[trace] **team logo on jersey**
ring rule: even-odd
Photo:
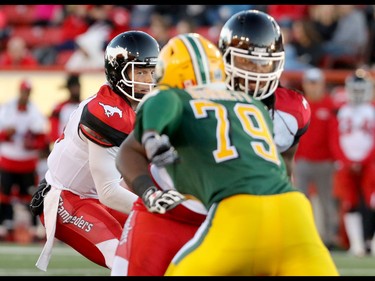
[[[111,117],[112,116],[116,113],[119,114],[120,118],[122,118],[122,112],[118,107],[114,107],[109,105],[104,104],[100,102],[98,103],[104,108],[105,114],[107,117]]]

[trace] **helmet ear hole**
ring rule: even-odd
[[[113,38],[108,44],[106,48],[104,57],[106,78],[114,92],[120,95],[124,95],[133,100],[139,102],[144,94],[139,94],[135,92],[135,85],[148,85],[151,90],[155,83],[151,83],[142,81],[136,81],[132,78],[135,76],[131,74],[132,80],[125,70],[128,67],[151,67],[155,67],[157,58],[160,51],[159,43],[150,35],[142,31],[126,31]]]

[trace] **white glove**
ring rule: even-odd
[[[160,190],[153,186],[146,190],[143,195],[142,198],[145,205],[150,212],[155,213],[165,214],[167,211],[172,209],[178,205],[186,199],[182,194],[175,190]]]
[[[146,151],[146,154],[149,160],[158,167],[163,166],[177,162],[179,159],[177,152],[174,147],[170,143],[168,135],[160,135],[156,133],[152,132],[148,132],[143,135],[142,139],[142,143]]]

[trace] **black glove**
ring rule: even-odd
[[[142,143],[146,151],[147,156],[150,161],[157,166],[165,166],[169,164],[172,164],[178,161],[179,159],[177,152],[174,147],[170,143],[168,135],[160,135],[156,133],[152,132],[148,132],[143,135],[142,139]]]
[[[31,212],[33,216],[37,216],[41,214],[43,211],[44,202],[44,198],[50,189],[52,187],[46,182],[47,181],[43,178],[40,182],[36,191],[32,196],[32,198],[29,205],[30,211]]]
[[[172,209],[178,205],[186,199],[185,197],[176,190],[160,190],[153,186],[144,192],[142,199],[149,212],[164,214],[167,211]]]

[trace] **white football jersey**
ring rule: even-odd
[[[63,137],[56,141],[47,161],[48,166],[48,170],[46,174],[46,179],[48,183],[61,189],[67,189],[77,194],[83,195],[87,197],[97,198],[97,194],[94,182],[89,167],[89,163],[88,148],[87,144],[88,140],[80,135],[78,128],[82,112],[84,107],[92,98],[89,98],[81,103],[75,112],[72,113],[70,122],[66,126]]]
[[[339,142],[341,149],[348,159],[359,163],[367,157],[373,148],[375,139],[374,133],[375,131],[375,110],[372,104],[362,104],[355,106],[349,104],[345,104],[340,108],[337,116],[338,120]]]

